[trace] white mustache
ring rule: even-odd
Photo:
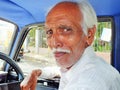
[[[70,53],[71,51],[66,49],[58,48],[53,48],[52,51],[52,53],[59,52]]]

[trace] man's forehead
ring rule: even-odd
[[[58,18],[67,17],[65,18],[69,17],[72,18],[76,20],[81,20],[82,18],[82,14],[77,4],[72,2],[63,2],[61,3],[60,3],[56,5],[51,9],[46,18],[46,21],[52,18],[53,19],[57,17],[58,20]]]
[[[54,7],[63,7],[74,6],[75,6],[76,8],[77,4],[76,2],[64,1],[65,2],[61,2],[55,5]],[[69,7],[69,8],[70,8],[71,7]]]
[[[59,11],[64,11],[68,12],[69,11],[70,13],[70,10],[74,10],[74,11],[78,10],[79,12],[79,8],[77,4],[78,3],[71,2],[65,1],[67,2],[62,2],[57,4],[49,11],[48,15],[51,13],[56,12],[57,13]]]

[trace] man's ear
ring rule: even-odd
[[[88,30],[87,41],[87,45],[90,46],[94,40],[94,36],[96,31],[96,27],[95,24],[92,28],[88,28]]]

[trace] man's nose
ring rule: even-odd
[[[53,35],[51,42],[52,46],[55,48],[62,47],[62,45],[63,45],[60,37],[58,36],[60,35]]]

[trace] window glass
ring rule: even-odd
[[[0,34],[1,32],[0,39],[0,52],[2,52],[8,54],[9,52],[10,46],[13,39],[13,35],[15,31],[16,26],[13,24],[6,21],[0,20]]]
[[[7,21],[0,19],[0,52],[7,54],[9,54],[11,44],[13,40],[14,34],[16,29],[16,25],[13,24]],[[4,61],[0,61],[0,71],[2,69]]]

